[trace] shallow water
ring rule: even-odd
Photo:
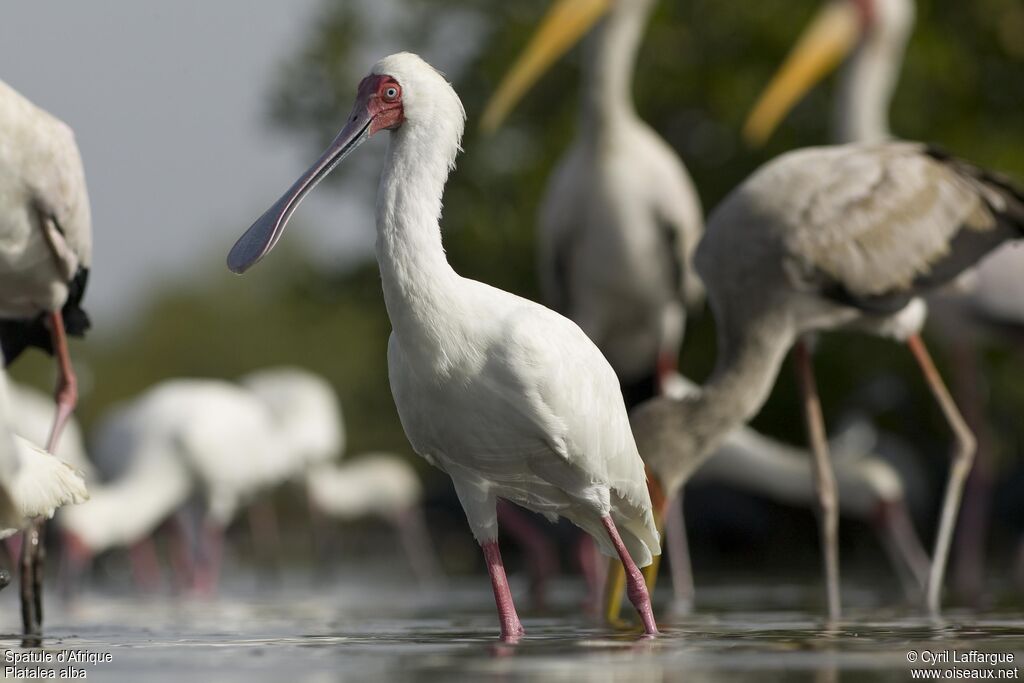
[[[652,681],[839,681],[912,681],[908,652],[927,658],[929,653],[1014,653],[1015,663],[920,665],[927,669],[1016,669],[1024,657],[1024,619],[1019,612],[971,613],[950,611],[941,622],[873,604],[870,590],[848,588],[843,601],[855,605],[837,628],[827,629],[818,614],[809,610],[818,596],[810,588],[775,584],[772,588],[744,585],[704,588],[698,613],[685,617],[660,617],[663,635],[653,640],[599,626],[577,610],[581,596],[577,582],[564,581],[553,587],[554,609],[539,616],[523,611],[527,636],[517,645],[502,645],[496,639],[497,626],[486,577],[468,577],[442,591],[425,592],[391,577],[347,576],[325,584],[290,578],[290,584],[261,589],[230,585],[214,600],[87,593],[70,604],[48,600],[46,651],[54,656],[76,650],[111,654],[111,662],[47,665],[86,673],[90,681],[346,681],[543,680]],[[13,629],[17,612],[15,591],[4,591],[4,629]],[[1,641],[5,648],[19,645],[12,635]]]

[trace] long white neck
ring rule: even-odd
[[[896,2],[891,0],[878,5],[879,15],[876,19],[877,24],[862,41],[845,66],[834,111],[833,136],[838,143],[862,142],[867,143],[884,141],[892,137],[889,125],[889,111],[899,76],[907,44],[913,25],[913,4],[909,2]]]
[[[439,222],[442,206],[442,194],[457,148],[450,149],[452,142],[442,136],[432,135],[429,127],[404,126],[393,132],[378,194],[376,254],[381,273],[384,298],[395,334],[401,339],[419,341],[425,338],[440,343],[443,330],[439,324],[457,296],[459,277],[447,262],[442,244]]]
[[[632,88],[636,57],[652,2],[618,2],[588,41],[584,75],[582,99],[582,120],[584,131],[599,132],[617,124],[637,118],[633,101]]]

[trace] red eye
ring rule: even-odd
[[[393,102],[399,99],[401,92],[400,86],[396,83],[388,83],[380,90],[381,97],[388,102]]]

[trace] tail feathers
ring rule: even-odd
[[[52,517],[57,508],[66,505],[82,503],[89,498],[83,476],[61,460],[23,439],[16,437],[20,460],[20,466],[10,487],[10,494],[18,514],[25,520],[40,516]]]

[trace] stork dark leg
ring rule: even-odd
[[[611,517],[607,515],[602,518],[602,522],[619,556],[626,576],[627,586],[626,591],[629,598],[639,614],[643,623],[644,630],[647,635],[656,635],[658,631],[653,614],[650,597],[643,575],[629,554]]]
[[[38,589],[39,568],[42,560],[42,521],[33,520],[23,534],[23,543],[20,561],[20,591],[23,625],[24,647],[38,647],[42,621],[41,598]]]
[[[44,520],[38,519],[32,521],[25,533],[21,563],[21,595],[24,633],[28,636],[36,636],[41,633],[42,617],[42,581],[45,557],[43,540]],[[48,319],[54,352],[58,367],[58,377],[55,395],[57,408],[55,417],[45,449],[52,453],[56,450],[60,436],[77,402],[77,382],[71,362],[63,320],[60,311],[49,313]]]
[[[683,512],[683,494],[682,489],[672,500],[668,507],[665,525],[665,542],[669,560],[674,593],[673,611],[678,614],[687,614],[691,612],[694,604],[694,586],[690,556]]]
[[[927,607],[933,615],[939,612],[942,585],[958,511],[965,483],[971,471],[976,449],[976,441],[974,436],[949,393],[931,357],[920,336],[914,335],[907,340],[907,344],[919,365],[927,382],[956,438],[956,448],[953,453],[951,466],[944,497],[929,577],[927,593]]]
[[[501,640],[508,642],[515,642],[525,633],[515,608],[497,541],[493,540],[481,544],[493,589],[501,627]]]
[[[794,345],[794,357],[800,387],[803,398],[803,409],[809,441],[814,458],[814,477],[819,506],[819,522],[824,554],[824,565],[826,580],[828,611],[830,621],[839,619],[841,612],[838,549],[838,494],[830,457],[823,417],[812,366],[810,351],[806,341],[801,339]]]

